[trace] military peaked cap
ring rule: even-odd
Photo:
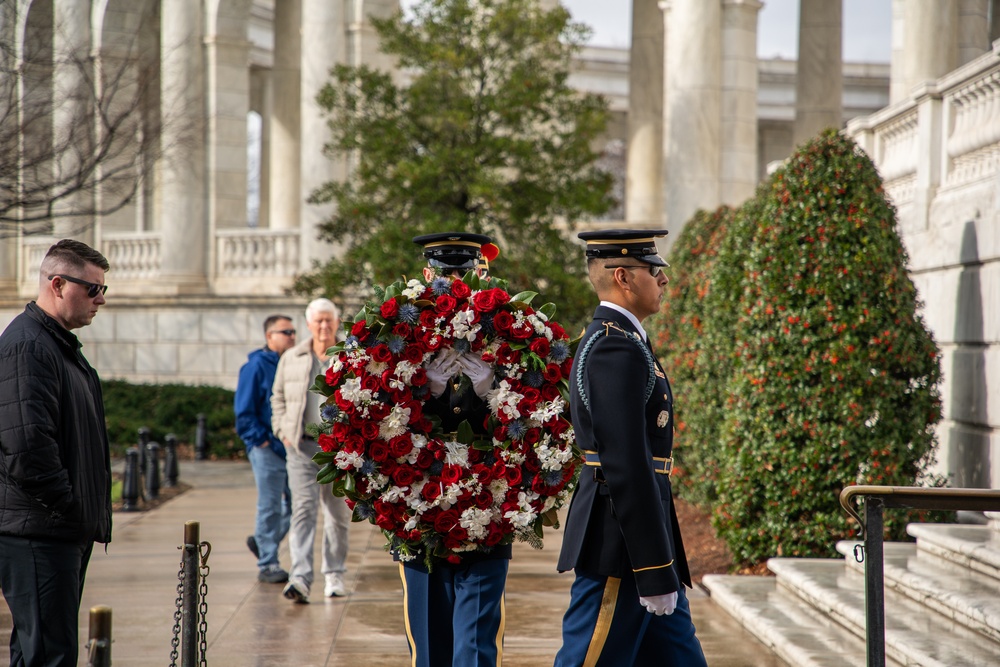
[[[581,232],[577,236],[587,243],[586,254],[587,258],[606,258],[629,257],[656,266],[668,266],[667,262],[658,255],[655,239],[667,235],[667,230],[643,230],[613,229]]]

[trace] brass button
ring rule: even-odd
[[[461,410],[461,408],[459,407],[454,407],[453,410],[454,414],[460,414]]]
[[[663,397],[664,400],[668,400],[668,395],[666,394],[664,394]]]

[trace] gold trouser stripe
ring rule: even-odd
[[[416,647],[412,634],[409,615],[408,596],[407,582],[405,576],[403,564],[400,562],[398,565],[400,578],[402,583],[403,593],[403,600],[404,620],[405,630],[410,649],[411,657],[411,667],[416,667],[417,654]]]
[[[603,651],[604,646],[609,634],[614,615],[621,579],[613,577],[608,577],[606,582],[600,610],[584,662],[582,667],[595,667]]]
[[[495,641],[497,649],[497,660],[496,665],[498,667],[502,664],[503,646],[503,639],[505,631],[506,612],[505,607],[505,595],[502,595],[500,603],[501,607],[501,619]]]

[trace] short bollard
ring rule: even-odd
[[[139,509],[138,504],[140,493],[140,485],[139,452],[136,447],[129,447],[126,452],[126,456],[122,490],[123,511],[136,511]]]
[[[146,448],[150,441],[150,429],[146,427],[139,427],[138,432],[139,440],[138,444],[140,468],[139,468],[142,473],[146,473]]]
[[[181,660],[184,667],[195,667],[199,646],[199,565],[200,523],[196,521],[187,521],[184,526],[183,585],[181,652]]]
[[[207,440],[206,417],[205,413],[198,413],[197,420],[196,436],[195,441],[196,460],[205,460],[207,457]]]
[[[159,455],[160,445],[155,442],[151,442],[146,446],[147,454],[146,487],[146,494],[148,499],[153,500],[157,499],[159,494],[160,484]]]
[[[178,464],[176,446],[177,444],[175,435],[171,433],[165,435],[164,481],[163,487],[172,487],[176,486],[178,475]]]
[[[100,605],[90,608],[89,627],[89,639],[86,645],[88,652],[88,658],[87,667],[111,667],[112,621],[112,611],[111,607]]]

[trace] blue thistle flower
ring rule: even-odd
[[[520,439],[526,434],[527,429],[524,423],[518,419],[509,423],[506,428],[507,436],[514,440]]]
[[[430,475],[440,475],[445,464],[441,461],[435,460],[430,466],[428,470]]]
[[[356,519],[363,520],[369,520],[375,517],[375,512],[373,506],[369,503],[360,501],[355,505],[354,512]]]
[[[374,461],[368,458],[364,458],[359,472],[363,475],[367,475],[371,474],[375,471],[376,465]]]
[[[360,343],[359,339],[353,335],[349,335],[345,340],[345,348],[349,349],[359,347]]]
[[[542,373],[536,370],[528,370],[522,376],[522,382],[528,386],[536,388],[540,387],[544,381],[544,377]]]
[[[548,486],[557,486],[562,481],[563,475],[561,471],[555,470],[551,470],[542,472],[544,483]]]
[[[386,344],[390,352],[395,355],[400,354],[405,349],[406,345],[405,340],[398,336],[394,335],[389,338]]]
[[[550,347],[550,353],[549,355],[555,363],[561,363],[567,359],[570,353],[569,346],[566,342],[560,340],[552,343]]]
[[[493,322],[493,315],[482,314],[479,321],[481,329],[485,336],[489,337],[495,333]]]
[[[322,406],[320,413],[321,417],[324,421],[332,423],[336,421],[340,414],[340,409],[334,404],[329,404]]]
[[[399,307],[398,314],[398,319],[402,322],[409,324],[415,324],[419,321],[420,309],[415,305],[411,303],[405,303]]]
[[[435,277],[430,284],[431,289],[434,294],[439,296],[450,292],[451,282],[449,278],[441,277]]]
[[[464,353],[470,351],[471,346],[468,340],[464,339],[456,339],[453,344],[453,349],[460,353]]]

